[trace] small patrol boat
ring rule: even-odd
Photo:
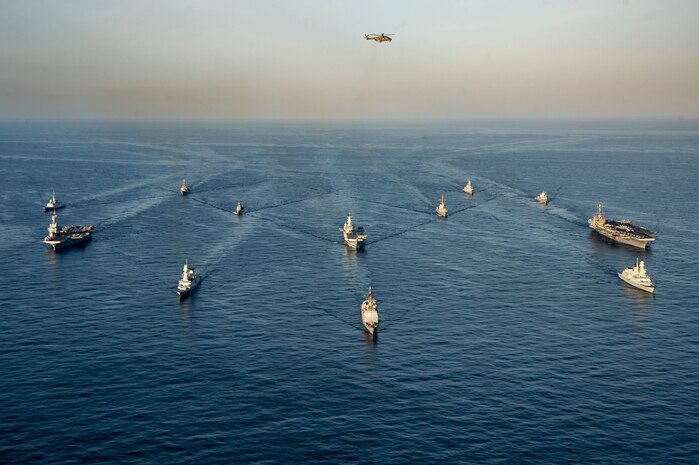
[[[650,293],[654,293],[655,287],[652,282],[650,276],[647,274],[644,261],[639,261],[637,257],[635,266],[626,268],[621,272],[617,274],[619,278],[630,285],[637,288]]]
[[[52,220],[48,228],[48,235],[44,238],[43,242],[52,248],[54,252],[60,249],[66,248],[80,244],[90,240],[94,225],[80,226],[75,225],[60,227],[57,222],[57,213],[54,211],[52,215]]]
[[[235,208],[234,213],[236,213],[238,215],[242,215],[243,213],[244,208],[243,204],[239,201],[238,201]]]
[[[366,331],[375,338],[377,337],[378,333],[379,318],[376,299],[372,291],[371,287],[369,287],[367,299],[363,301],[360,308],[361,312],[361,318],[362,324]]]
[[[346,245],[352,249],[361,249],[365,246],[365,241],[368,237],[364,230],[364,229],[361,225],[355,229],[352,223],[351,215],[348,214],[347,219],[343,226],[343,227],[339,230],[343,232],[344,240],[345,245]]]
[[[473,186],[472,188],[471,180],[468,180],[468,181],[464,188],[463,187],[463,192],[464,192],[469,195],[472,195],[474,191]]]
[[[46,213],[47,212],[53,210],[57,210],[65,207],[65,204],[58,202],[56,198],[55,197],[55,192],[53,192],[53,194],[51,198],[44,207]]]
[[[448,212],[448,210],[445,203],[444,196],[442,195],[439,203],[436,209],[436,211],[438,216],[443,218],[447,218]]]
[[[540,203],[544,205],[546,205],[548,201],[547,195],[545,191],[542,191],[540,194],[535,197],[535,200]]]
[[[180,188],[180,192],[182,196],[187,195],[190,191],[187,185],[186,181],[187,180],[183,178],[182,184]]]
[[[189,267],[186,259],[183,269],[182,275],[179,281],[177,290],[178,298],[182,299],[188,296],[197,288],[201,281],[199,273],[194,267]]]

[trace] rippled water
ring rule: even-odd
[[[0,126],[0,249],[4,264],[0,328],[0,463],[418,463],[547,463],[670,464],[694,462],[699,452],[698,331],[699,131],[683,130],[500,128],[451,124],[422,126],[292,125],[5,125]],[[600,201],[610,218],[628,218],[659,233],[648,253],[600,241],[585,225]],[[58,213],[61,224],[97,224],[94,240],[85,247],[53,255],[40,244],[50,219],[40,208],[53,190],[68,207]],[[654,297],[628,287],[615,276],[638,257],[645,261],[658,290]],[[358,308],[369,285],[376,291],[382,330],[375,343],[361,331]],[[340,228],[348,212],[370,235],[365,253],[350,253],[340,242]],[[178,302],[175,289],[185,257],[205,275],[201,286],[189,300]],[[450,211],[448,220],[439,220],[433,211],[443,193]],[[543,209],[531,199],[544,188],[552,202]],[[239,199],[250,211],[240,218],[230,213]],[[469,178],[477,191],[471,199],[459,191]],[[193,193],[179,197],[178,186],[185,175]]]

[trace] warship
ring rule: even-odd
[[[540,194],[535,197],[535,201],[536,201],[544,205],[546,205],[548,201],[548,199],[547,195],[545,191],[542,191]]]
[[[617,274],[619,278],[630,285],[637,288],[650,293],[654,293],[655,287],[652,282],[646,271],[644,261],[639,261],[637,257],[635,266],[626,268],[621,272]]]
[[[180,192],[182,196],[187,195],[189,192],[190,191],[186,183],[186,179],[183,179],[182,184],[180,188]]]
[[[438,216],[440,217],[447,218],[448,212],[445,202],[443,194],[437,207],[436,210]]]
[[[47,212],[53,210],[57,210],[65,207],[65,204],[63,204],[57,201],[55,197],[55,193],[54,191],[51,199],[50,199],[44,207],[45,212]]]
[[[54,211],[52,215],[52,221],[48,228],[48,235],[44,238],[43,242],[51,247],[55,251],[77,245],[85,242],[91,239],[91,235],[95,225],[79,226],[68,226],[60,227],[57,222],[57,213]]]
[[[186,259],[184,266],[181,278],[178,283],[177,292],[179,299],[183,299],[189,295],[197,288],[201,281],[198,271],[193,267],[189,267]]]
[[[463,192],[464,192],[469,195],[472,195],[474,191],[473,186],[472,188],[471,180],[468,180],[468,181],[464,188],[463,187]]]
[[[627,220],[615,221],[606,219],[602,212],[602,204],[598,204],[598,210],[588,221],[588,226],[593,229],[599,234],[616,242],[644,249],[654,240],[655,232],[633,224]]]
[[[349,247],[353,249],[362,249],[368,236],[365,232],[363,227],[361,225],[355,229],[352,223],[351,215],[348,214],[347,219],[343,226],[343,227],[339,230],[343,232],[344,239],[344,243]]]
[[[377,337],[378,333],[379,318],[376,299],[370,286],[369,288],[367,298],[360,306],[362,324],[366,331],[375,338]]]
[[[235,213],[240,216],[241,215],[243,214],[244,207],[242,203],[239,201],[238,201],[235,208],[234,213]]]

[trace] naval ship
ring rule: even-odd
[[[439,203],[437,207],[436,206],[436,211],[438,216],[443,218],[447,218],[448,212],[448,210],[445,203],[444,196],[442,195]]]
[[[59,203],[55,197],[55,193],[54,191],[51,199],[50,199],[44,207],[45,212],[47,212],[53,210],[57,210],[65,207],[65,204]]]
[[[379,318],[376,299],[370,286],[367,297],[367,298],[360,306],[362,324],[366,331],[375,338],[377,337],[378,333]]]
[[[94,225],[80,226],[68,226],[60,227],[57,222],[57,213],[54,211],[52,215],[52,221],[48,228],[48,235],[44,238],[43,242],[52,247],[53,251],[66,248],[80,244],[90,240]]]
[[[343,232],[344,239],[344,243],[349,247],[353,249],[362,249],[364,246],[364,242],[368,237],[364,230],[364,229],[361,225],[355,229],[352,223],[351,215],[348,214],[347,220],[341,229],[339,230]]]
[[[199,286],[201,279],[198,271],[193,267],[189,267],[186,259],[183,269],[182,276],[178,283],[177,293],[180,300],[185,298],[189,295]]]
[[[652,282],[650,277],[647,273],[645,266],[644,261],[639,261],[637,257],[636,263],[634,267],[626,267],[623,271],[618,273],[619,278],[634,287],[650,293],[654,293],[655,287]]]
[[[189,193],[189,189],[186,183],[186,179],[183,179],[182,184],[180,188],[180,192],[182,196],[186,195]]]
[[[607,220],[602,213],[602,204],[598,204],[598,211],[588,221],[588,226],[593,229],[599,234],[616,242],[644,249],[655,239],[653,236],[655,232],[640,226],[635,225],[626,220],[619,221]]]
[[[471,180],[468,180],[467,183],[463,189],[463,192],[469,195],[472,195],[474,191],[473,187],[472,186]]]

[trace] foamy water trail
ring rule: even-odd
[[[96,200],[104,199],[137,189],[144,191],[146,187],[152,187],[167,180],[172,180],[171,183],[175,183],[177,178],[171,175],[166,175],[153,178],[151,178],[134,181],[130,183],[126,183],[117,187],[105,190],[98,193],[79,198],[68,206],[76,207],[87,204]]]
[[[392,174],[387,177],[392,180],[399,186],[404,190],[413,195],[415,199],[420,201],[426,207],[430,207],[435,202],[427,196],[413,183],[408,181],[404,178],[394,174]]]
[[[157,197],[150,197],[131,201],[127,201],[119,203],[119,209],[106,207],[104,213],[110,213],[111,210],[117,210],[107,216],[108,219],[102,221],[98,221],[97,224],[99,229],[107,229],[119,224],[127,220],[138,216],[149,210],[158,206],[168,199],[169,199],[169,196],[161,196]]]

